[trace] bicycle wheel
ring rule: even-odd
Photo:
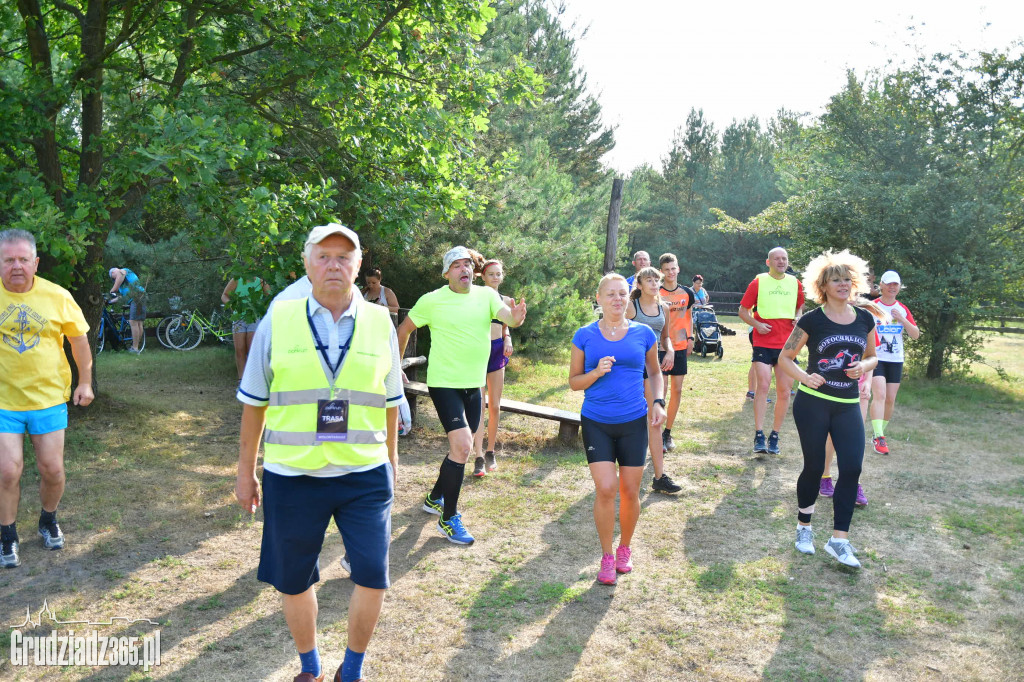
[[[202,327],[191,320],[187,322],[180,320],[168,327],[166,334],[168,340],[175,349],[182,350],[189,350],[193,349],[202,341],[204,334]]]
[[[97,335],[97,354],[103,353],[106,343],[106,333],[105,324],[102,318]]]
[[[162,319],[158,324],[156,330],[156,336],[161,345],[169,349],[175,349],[166,336],[167,329],[173,322],[181,320],[181,315],[171,315]]]

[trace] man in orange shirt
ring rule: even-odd
[[[666,424],[663,434],[663,444],[665,452],[674,449],[674,442],[671,436],[671,431],[681,400],[681,392],[684,379],[687,372],[687,360],[692,348],[693,333],[690,308],[696,303],[696,295],[690,287],[679,284],[678,279],[679,267],[677,257],[671,253],[664,253],[658,261],[664,277],[660,291],[661,298],[670,304],[667,323],[675,354],[673,368],[663,373],[671,378]],[[659,361],[665,353],[661,351]]]

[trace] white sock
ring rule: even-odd
[[[809,525],[804,526],[804,525],[797,523],[797,528],[798,530],[806,528],[806,529],[811,530],[813,526]]]
[[[847,538],[838,538],[834,536],[832,536],[829,541],[838,544],[848,543],[849,542]]]

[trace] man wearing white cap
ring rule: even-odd
[[[403,354],[410,335],[414,329],[428,325],[432,333],[428,363],[427,386],[440,421],[448,436],[450,451],[442,463],[435,485],[423,504],[424,511],[440,516],[437,529],[452,543],[470,545],[475,539],[464,527],[457,507],[466,463],[473,449],[473,434],[478,428],[481,415],[481,397],[479,387],[485,385],[490,346],[490,323],[493,318],[513,328],[520,326],[527,316],[525,299],[511,307],[503,303],[496,290],[489,287],[472,285],[476,265],[483,265],[482,257],[463,246],[455,246],[444,255],[442,273],[449,284],[421,297],[398,328],[400,354]]]
[[[397,477],[397,421],[399,404],[404,401],[397,338],[387,309],[365,303],[354,283],[361,264],[360,242],[356,233],[337,223],[315,227],[307,238],[302,256],[312,292],[307,297],[275,300],[258,327],[237,396],[243,407],[235,498],[251,514],[261,502],[260,485],[255,472],[261,434],[264,442],[264,527],[257,578],[274,586],[282,595],[283,613],[299,654],[301,671],[294,682],[320,682],[325,676],[316,641],[317,598],[313,586],[319,579],[319,556],[327,527],[332,517],[341,534],[355,587],[349,604],[347,651],[333,680],[346,682],[362,678],[362,661],[378,618],[389,582],[388,563],[394,485]]]
[[[896,397],[900,386],[904,361],[903,334],[905,330],[912,339],[918,339],[921,334],[908,307],[895,299],[901,290],[901,278],[896,271],[890,270],[883,273],[880,279],[881,297],[874,302],[889,315],[891,322],[877,324],[878,344],[877,350],[878,364],[872,378],[872,400],[870,408],[874,451],[880,454],[890,454],[884,431],[892,416]]]

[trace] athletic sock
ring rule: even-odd
[[[885,421],[878,419],[872,419],[871,422],[874,435],[875,438],[882,437],[884,434],[884,427]]]
[[[826,474],[821,477],[823,479],[830,479],[832,478],[830,474]]]
[[[847,538],[838,538],[833,535],[830,540],[830,542],[833,542],[839,544],[847,543],[849,542]]]
[[[440,470],[437,484],[435,490],[440,486],[440,494],[444,497],[442,520],[448,520],[457,513],[457,507],[465,472],[465,463],[458,463],[446,457],[442,463]]]
[[[16,522],[9,525],[0,525],[0,540],[9,542],[18,541],[18,536],[17,531]]]
[[[56,523],[56,510],[49,512],[42,510],[39,519],[39,527],[43,528],[52,524]]]
[[[797,525],[797,530],[806,528],[807,529],[812,530],[812,526],[810,525],[803,525],[799,523]]]
[[[882,421],[882,434],[884,437],[884,432],[888,425],[889,421],[890,420],[886,420]]]
[[[311,673],[315,678],[320,675],[322,666],[318,648],[314,647],[311,651],[304,653],[299,653],[301,668],[301,672],[306,673]]]
[[[670,436],[671,434],[671,429],[669,428],[667,428],[663,430],[663,434],[666,436]]]
[[[341,676],[342,682],[354,682],[362,677],[362,668],[365,652],[359,653],[353,651],[349,648],[346,649],[342,665]]]

